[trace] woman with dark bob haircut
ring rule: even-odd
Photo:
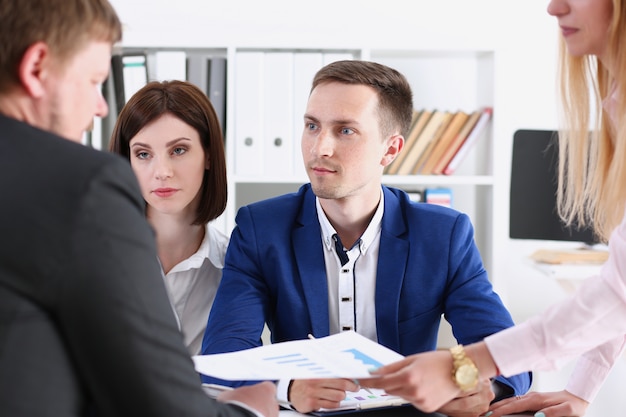
[[[121,111],[116,122],[109,146],[110,151],[120,154],[129,160],[138,180],[146,205],[146,218],[155,230],[159,258],[164,272],[165,282],[187,346],[192,356],[199,353],[206,323],[221,277],[228,237],[209,223],[224,212],[227,200],[227,178],[223,136],[220,124],[211,102],[199,88],[189,82],[179,81],[149,82],[131,97]]]

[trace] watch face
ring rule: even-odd
[[[462,389],[470,389],[475,387],[478,381],[478,371],[476,367],[472,364],[463,364],[457,369],[455,377],[459,385]]]

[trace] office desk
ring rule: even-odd
[[[557,281],[562,289],[569,295],[573,294],[584,280],[588,278],[599,274],[603,264],[594,263],[584,264],[548,264],[535,262],[534,266],[548,277]]]
[[[347,417],[394,417],[446,417],[445,415],[438,413],[424,413],[413,407],[394,407],[396,408],[391,408],[376,410],[367,410],[341,415]],[[295,411],[287,410],[282,410],[278,413],[280,417],[298,417],[307,416],[306,414],[302,414]],[[523,414],[517,414],[504,417],[532,417],[534,413],[527,413]]]
[[[347,417],[351,416],[366,417],[446,417],[442,414],[438,413],[424,413],[413,407],[393,407],[395,408],[390,408],[375,410],[371,410],[355,411],[354,413],[340,414]],[[287,410],[281,410],[279,413],[280,417],[299,417],[306,416],[306,414],[302,414],[295,411]]]

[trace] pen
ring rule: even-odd
[[[361,387],[360,383],[359,383],[358,379],[352,379],[353,382],[357,385],[359,389],[363,389],[371,395],[374,395],[371,390],[365,387]],[[309,333],[307,336],[309,339],[313,340],[316,338],[311,334]]]
[[[366,387],[362,387],[358,379],[353,379],[353,382],[360,388],[358,389],[362,389],[369,393],[371,395],[375,395],[370,389]]]

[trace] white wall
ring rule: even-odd
[[[460,49],[471,48],[496,50],[494,124],[496,167],[496,195],[508,196],[511,148],[513,133],[520,128],[555,129],[557,125],[555,80],[557,27],[554,19],[546,14],[547,0],[319,0],[311,3],[285,0],[248,1],[243,0],[112,0],[125,25],[124,46],[152,45],[190,47],[261,46],[294,47],[391,48],[437,48],[441,45],[458,45]],[[493,283],[517,321],[523,320],[566,296],[557,284],[533,269],[526,257],[536,249],[550,247],[548,243],[515,241],[508,239],[508,198],[502,198],[494,215],[494,227],[500,237],[494,244]],[[619,363],[617,376],[613,376],[589,411],[588,416],[619,416],[626,403],[624,396],[613,395],[613,390],[618,388],[617,381],[625,379],[624,363]],[[563,389],[568,370],[559,373],[538,375],[536,386],[543,390]]]

